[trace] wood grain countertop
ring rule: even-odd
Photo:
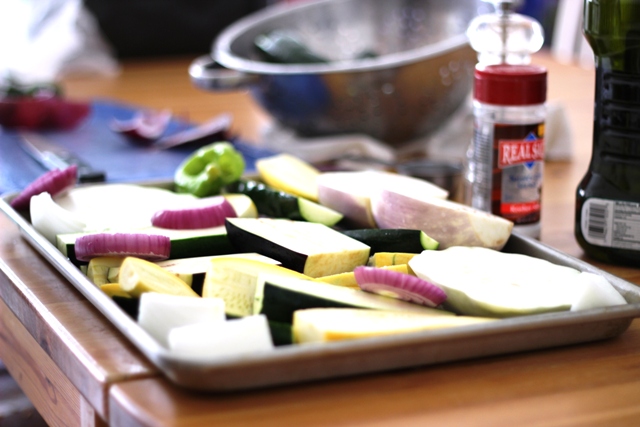
[[[203,394],[183,390],[171,384],[59,273],[22,238],[16,226],[0,214],[0,357],[50,426],[100,425],[128,426],[277,425],[345,425],[550,426],[637,426],[640,419],[640,321],[636,320],[619,338],[599,342],[425,367],[308,384],[229,394]],[[225,111],[234,115],[234,130],[248,140],[254,140],[270,119],[246,93],[211,94],[192,87],[186,72],[192,57],[125,62],[118,78],[74,77],[63,81],[67,96],[78,99],[107,98],[150,108],[166,108],[199,123]],[[543,192],[542,242],[640,285],[640,269],[595,263],[584,256],[573,236],[574,192],[588,165],[591,149],[594,71],[557,63],[543,52],[533,60],[549,69],[549,99],[563,104],[572,130],[575,155],[571,161],[546,163]]]

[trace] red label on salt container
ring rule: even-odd
[[[503,217],[512,221],[516,224],[531,224],[540,221],[540,206],[544,160],[544,124],[518,125],[512,125],[498,124],[494,126],[493,153],[492,201],[492,213]]]
[[[529,139],[519,140],[499,140],[498,164],[501,168],[506,166],[542,160],[544,159],[544,140],[536,137],[532,135]]]

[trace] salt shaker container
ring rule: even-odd
[[[496,64],[484,66],[480,64],[475,69],[473,98],[474,128],[473,140],[467,155],[467,167],[465,173],[465,202],[473,207],[493,213],[514,222],[514,232],[536,238],[540,237],[541,198],[544,166],[544,139],[546,108],[547,74],[546,68],[535,65]]]

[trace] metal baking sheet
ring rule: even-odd
[[[10,207],[9,202],[16,194],[2,196],[0,208],[19,228],[24,238],[58,270],[154,364],[173,382],[186,388],[217,392],[258,388],[348,376],[449,362],[459,360],[561,346],[611,338],[621,334],[628,328],[634,318],[640,316],[640,288],[633,284],[547,246],[536,240],[513,234],[503,251],[526,254],[558,264],[596,273],[605,276],[628,301],[628,305],[573,312],[562,312],[509,318],[489,323],[440,330],[409,333],[391,336],[330,343],[281,346],[270,352],[252,355],[214,360],[204,363],[189,363],[174,357],[153,339],[129,316],[98,288],[53,245],[36,231],[24,217]],[[166,187],[170,184],[160,183],[145,184]]]

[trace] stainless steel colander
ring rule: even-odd
[[[476,54],[469,46],[465,33],[468,24],[484,5],[480,0],[320,0],[304,2],[295,6],[283,5],[272,6],[241,19],[223,31],[215,41],[211,55],[196,59],[188,71],[195,85],[206,90],[217,91],[244,88],[250,89],[255,99],[282,125],[292,129],[302,136],[314,136],[347,133],[364,133],[394,146],[399,146],[417,137],[424,136],[438,127],[458,108],[470,92]],[[254,45],[257,36],[275,30],[293,31],[313,52],[330,59],[327,64],[278,64],[261,61]],[[355,59],[360,52],[373,51],[377,55],[372,58]]]

